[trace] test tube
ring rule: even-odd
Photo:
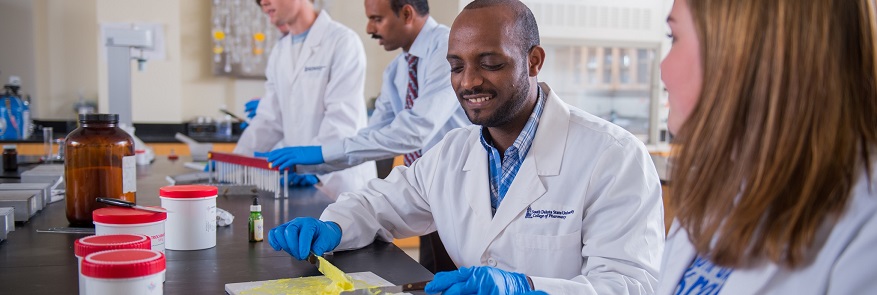
[[[59,161],[64,159],[64,151],[66,139],[64,138],[59,138],[52,141],[56,144],[57,144],[58,148],[57,147],[57,152],[52,154],[53,159],[59,160]],[[53,150],[54,152],[54,147]]]
[[[43,127],[44,150],[45,153],[44,160],[45,163],[51,163],[53,159],[53,127]]]

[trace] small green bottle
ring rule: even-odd
[[[258,203],[258,198],[253,198],[253,205],[250,206],[250,213],[248,221],[249,227],[249,242],[259,242],[263,241],[264,237],[263,217],[261,213],[261,207]]]

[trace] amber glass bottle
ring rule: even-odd
[[[67,218],[71,225],[78,226],[92,226],[92,211],[101,207],[95,200],[97,197],[116,198],[136,203],[136,165],[133,139],[129,134],[117,126],[118,120],[118,114],[81,114],[79,118],[80,126],[67,136],[65,142],[66,212]]]

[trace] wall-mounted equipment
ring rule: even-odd
[[[283,36],[254,0],[212,0],[211,35],[212,44],[210,53],[213,61],[213,71],[214,75],[248,78],[264,79],[267,60],[276,41]],[[330,0],[314,0],[314,9],[319,10],[329,6]]]
[[[4,85],[4,89],[2,94],[0,94],[0,139],[5,140],[19,140],[29,138],[32,132],[32,124],[30,116],[30,112],[29,101],[24,98],[19,91],[21,87],[21,82],[19,77],[10,75],[8,84]]]

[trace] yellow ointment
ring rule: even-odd
[[[337,294],[343,291],[349,291],[354,290],[354,286],[352,278],[330,263],[325,259],[323,257],[317,256],[319,262],[319,266],[318,270],[333,282],[333,283],[326,287],[326,292],[323,294]]]

